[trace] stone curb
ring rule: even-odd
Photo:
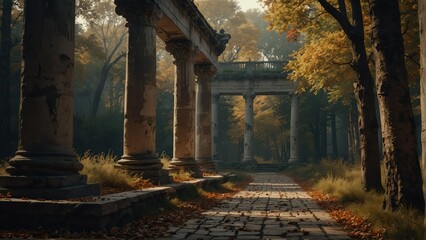
[[[92,230],[107,229],[113,226],[117,226],[125,224],[134,220],[145,214],[154,210],[177,194],[182,193],[186,190],[196,187],[205,187],[212,184],[216,184],[224,182],[227,176],[211,176],[180,183],[174,183],[147,189],[130,191],[106,195],[95,197],[93,201],[80,202],[76,201],[56,200],[42,200],[11,198],[4,198],[0,199],[0,229],[16,229],[20,228],[33,229],[41,228],[48,229],[58,229],[63,228],[71,230]]]

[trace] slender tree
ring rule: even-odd
[[[370,12],[372,20],[372,39],[376,70],[376,84],[380,115],[381,115],[381,124],[383,144],[383,157],[386,169],[385,204],[386,209],[392,210],[396,210],[402,207],[412,207],[424,212],[424,201],[422,187],[422,181],[420,167],[416,150],[415,127],[407,77],[407,72],[404,57],[404,43],[401,32],[401,25],[399,5],[398,0],[370,0]]]

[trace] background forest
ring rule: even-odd
[[[281,13],[266,0],[262,1],[266,7],[266,12],[254,9],[243,12],[234,0],[215,0],[215,4],[211,4],[211,0],[196,0],[196,4],[214,29],[224,29],[233,36],[220,60],[224,62],[245,61],[288,61],[287,70],[292,72],[291,80],[298,80],[298,91],[301,95],[300,112],[302,148],[302,158],[307,161],[317,161],[325,157],[341,157],[350,161],[359,159],[359,135],[353,85],[357,75],[351,69],[351,50],[342,30],[329,14],[322,14],[319,4],[312,0],[312,11],[307,14],[296,8],[282,8]],[[123,113],[123,99],[124,93],[126,34],[125,20],[115,14],[113,0],[79,0],[77,10],[78,20],[76,26],[76,53],[74,91],[74,147],[78,154],[88,151],[93,153],[110,152],[117,156],[122,155]],[[13,154],[17,145],[20,68],[21,64],[20,45],[22,29],[22,1],[3,0],[1,25],[0,130],[1,134],[0,151],[5,158]],[[255,101],[255,154],[258,161],[268,161],[283,162],[288,160],[289,147],[290,96],[256,96]],[[172,55],[165,51],[163,42],[158,40],[157,89],[158,93],[157,112],[157,153],[171,155],[172,151],[173,91],[174,68]],[[243,152],[244,102],[242,96],[234,97],[221,97],[220,117],[221,159],[230,162],[240,161]],[[417,12],[414,1],[401,0],[402,27],[405,44],[405,53],[411,92],[414,105],[418,137],[420,119],[418,102],[419,86],[419,48]],[[369,28],[365,27],[366,44],[371,68],[373,67]],[[287,20],[280,19],[280,25],[275,17],[289,16]],[[365,23],[372,22],[366,16]]]

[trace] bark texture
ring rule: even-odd
[[[422,154],[421,158],[422,160],[422,165],[426,167],[426,33],[425,29],[426,25],[426,1],[420,0],[418,2],[419,29],[420,39],[420,62],[421,66],[420,73],[420,84],[421,118],[421,132]],[[426,175],[423,170],[423,181],[425,181]],[[425,188],[425,184],[423,184],[423,190],[425,194]],[[426,216],[425,218],[425,226],[426,224]]]
[[[370,12],[372,19],[372,37],[376,68],[376,85],[381,121],[383,148],[383,157],[386,169],[386,182],[384,207],[389,210],[396,210],[401,207],[412,207],[424,212],[424,201],[422,187],[422,181],[420,167],[416,150],[415,127],[411,102],[408,86],[407,75],[404,58],[404,49],[403,40],[401,32],[400,13],[398,0],[370,0]]]

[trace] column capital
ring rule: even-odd
[[[247,101],[253,101],[256,96],[255,93],[251,92],[247,92],[243,94],[243,96],[246,102]]]
[[[196,64],[198,65],[194,65],[194,71],[196,76],[197,74],[197,79],[198,81],[202,80],[201,81],[206,79],[207,80],[211,80],[212,77],[216,74],[217,70],[212,64]]]
[[[150,0],[115,0],[116,8],[115,10],[117,14],[126,18],[127,22],[126,26],[128,27],[131,25],[138,25],[155,27],[158,20],[162,14],[161,10]]]
[[[185,40],[181,40],[179,41],[170,41],[166,42],[166,51],[167,51],[173,55],[176,61],[189,61],[193,62],[194,60],[195,55],[198,50],[192,43],[191,41]]]

